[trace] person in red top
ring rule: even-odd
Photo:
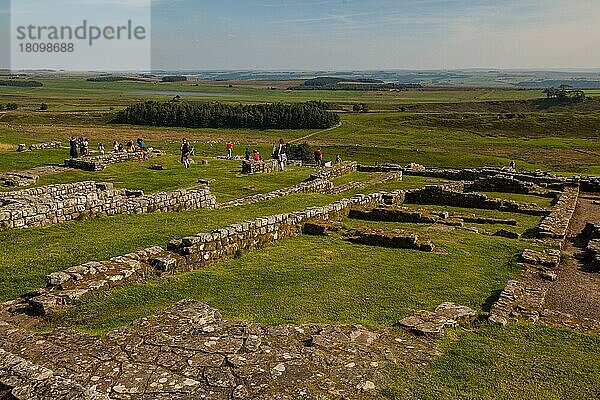
[[[260,153],[256,150],[254,150],[253,153],[253,157],[254,161],[260,161]]]
[[[314,153],[315,162],[318,167],[319,167],[322,165],[323,155],[321,148],[318,148]]]
[[[230,142],[228,142],[227,145],[227,158],[232,158],[233,144]]]

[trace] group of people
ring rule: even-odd
[[[284,139],[280,139],[277,145],[274,146],[273,151],[273,157],[278,160],[281,170],[284,171],[288,160],[287,153],[287,145]],[[183,138],[180,145],[181,157],[180,161],[186,169],[190,167],[191,163],[189,157],[195,155],[195,149],[187,139]],[[252,160],[257,162],[263,159],[259,151],[255,149],[251,151],[247,146],[244,153],[244,158],[248,161]],[[320,147],[313,152],[315,163],[319,167],[323,166],[323,159],[324,153]],[[228,141],[226,145],[226,157],[232,160],[234,147],[232,142]],[[342,161],[339,155],[336,158],[336,163],[341,163]]]
[[[89,146],[89,142],[87,138],[83,137],[76,138],[75,136],[72,136],[70,140],[70,158],[78,158],[79,155],[84,156],[88,156],[90,153]]]
[[[145,160],[146,148],[145,141],[141,138],[137,138],[136,141],[130,140],[124,145],[116,141],[113,142],[113,153],[134,153],[139,152],[145,155],[141,158]],[[70,157],[75,158],[87,156],[91,155],[88,139],[84,137],[76,138],[73,135],[70,140]],[[98,143],[97,150],[99,155],[104,155],[106,152],[105,147],[102,143]]]

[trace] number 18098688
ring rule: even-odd
[[[74,52],[75,48],[73,43],[39,43],[36,42],[32,43],[20,43],[19,46],[21,53],[70,53]]]

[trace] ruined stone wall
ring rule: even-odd
[[[316,173],[311,175],[308,179],[308,181],[313,180],[320,180],[318,179],[326,180],[330,180],[334,178],[348,174],[357,170],[358,164],[355,162],[349,161],[346,161],[336,164],[331,167],[326,167],[321,169]]]
[[[85,217],[101,215],[134,214],[161,211],[165,212],[203,208],[214,208],[216,204],[215,198],[207,189],[197,190],[188,190],[182,189],[171,192],[163,192],[144,195],[142,191],[114,190],[112,184],[91,182],[57,185],[4,193],[0,197],[0,230],[18,229],[51,225]]]
[[[281,167],[279,161],[274,159],[270,159],[266,160],[257,161],[251,160],[242,160],[242,173],[245,174],[266,173],[281,172]]]
[[[532,204],[524,204],[513,201],[501,199],[490,199],[487,195],[478,193],[465,193],[458,191],[449,189],[443,186],[427,186],[422,189],[409,190],[405,194],[405,203],[410,204],[420,204],[437,205],[457,207],[487,209],[520,213],[531,215],[547,215],[549,211]]]
[[[31,151],[39,150],[52,149],[56,149],[61,148],[62,143],[57,141],[55,142],[44,143],[34,144],[30,145],[28,149]]]
[[[319,193],[328,192],[333,189],[333,183],[327,180],[314,180],[309,182],[305,182],[289,187],[262,194],[258,194],[239,199],[237,199],[217,205],[217,208],[227,208],[256,203],[286,196],[297,193]]]
[[[99,184],[93,181],[83,181],[79,182],[66,184],[56,184],[22,190],[9,192],[0,192],[0,199],[30,196],[67,196],[76,193],[94,191]]]
[[[342,200],[323,207],[313,207],[299,212],[262,217],[252,220],[234,224],[228,227],[210,233],[206,233],[171,241],[167,249],[187,258],[188,263],[199,264],[204,264],[231,258],[240,252],[261,248],[287,238],[298,236],[302,233],[303,224],[312,219],[321,219],[325,220],[335,217],[347,215],[352,207],[359,206],[370,206],[374,207],[382,203],[383,199],[383,193],[367,195],[357,195],[351,198]]]
[[[484,177],[472,182],[466,183],[464,187],[464,191],[469,192],[480,192],[484,191],[493,192],[529,194],[536,190],[536,186],[535,183],[518,180],[511,176],[499,175]]]
[[[543,219],[538,227],[538,233],[541,238],[549,238],[563,240],[566,238],[567,230],[576,207],[579,195],[579,186],[574,187],[567,187],[563,193],[559,198],[556,204],[552,209],[551,213]]]
[[[165,154],[163,151],[153,149],[144,153],[137,152],[131,153],[122,152],[118,153],[107,153],[103,155],[84,157],[73,159],[68,159],[64,161],[64,165],[67,167],[89,171],[100,171],[106,168],[107,165],[134,160],[140,160],[145,157],[148,158],[152,158],[161,156]]]
[[[581,178],[580,184],[580,188],[582,192],[594,192],[596,193],[600,192],[600,177],[590,176],[588,177]]]

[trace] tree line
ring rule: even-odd
[[[117,123],[139,125],[164,126],[199,128],[248,128],[271,129],[324,129],[337,125],[340,120],[338,115],[327,111],[323,106],[316,102],[284,104],[284,103],[244,105],[240,104],[227,104],[216,102],[164,102],[148,101],[132,105],[117,114],[113,122]]]
[[[43,85],[41,82],[29,80],[0,80],[0,86],[21,87],[42,87]]]

